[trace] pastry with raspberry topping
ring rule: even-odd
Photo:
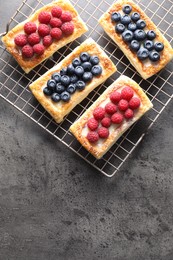
[[[120,76],[112,85],[108,87],[105,91],[81,117],[70,127],[70,130],[80,143],[94,156],[98,159],[100,159],[126,130],[144,114],[150,109],[152,108],[152,104],[149,99],[144,92],[137,83],[133,80],[125,76]],[[93,120],[93,123],[90,128],[90,122],[91,124]]]
[[[87,26],[85,24],[82,20],[77,12],[69,1],[65,0],[56,0],[51,3],[44,6],[38,10],[27,19],[21,23],[20,23],[6,34],[2,39],[8,51],[12,54],[23,70],[27,73],[43,61],[51,56],[59,49],[79,37],[88,30]]]

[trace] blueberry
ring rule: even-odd
[[[51,97],[51,99],[55,102],[57,102],[61,100],[60,95],[57,93],[53,93]]]
[[[131,50],[137,52],[138,51],[140,47],[140,43],[136,40],[132,40],[129,46]]]
[[[89,62],[84,62],[83,64],[82,62],[82,67],[83,67],[85,71],[90,71],[92,67],[92,64]]]
[[[47,87],[46,86],[43,90],[43,93],[48,96],[51,96],[52,94],[52,90],[51,90]]]
[[[83,62],[89,61],[90,57],[90,55],[86,52],[82,52],[80,55],[80,60]]]
[[[60,73],[56,72],[52,74],[51,78],[55,80],[57,84],[59,82],[60,82],[61,77]]]
[[[85,88],[86,84],[84,81],[80,80],[76,83],[76,88],[79,90],[83,90]]]
[[[146,38],[146,34],[144,30],[138,29],[134,32],[134,38],[139,41],[141,41],[145,39]]]
[[[72,63],[74,67],[80,66],[81,64],[81,60],[78,58],[74,58],[76,59],[73,59]]]
[[[70,77],[70,82],[74,84],[75,83],[79,80],[78,79],[77,74],[76,76],[75,74]]]
[[[153,51],[149,53],[149,59],[154,62],[161,60],[160,59],[160,55],[157,51]]]
[[[116,12],[114,12],[111,14],[111,18],[112,22],[116,22],[120,21],[121,17],[120,13]]]
[[[67,74],[67,68],[63,68],[62,70],[61,68],[60,75],[62,76]]]
[[[74,73],[75,68],[74,68],[73,64],[70,64],[67,68],[67,74],[69,75],[73,75]]]
[[[99,76],[102,72],[102,67],[100,65],[96,65],[92,67],[91,72],[94,76]]]
[[[91,56],[90,61],[92,65],[96,65],[100,62],[99,57],[94,55],[95,56]]]
[[[150,40],[154,40],[156,36],[156,34],[153,30],[149,30],[147,33],[147,38]]]
[[[66,91],[70,93],[71,94],[73,94],[76,90],[76,85],[75,84],[71,84],[67,87]]]
[[[134,31],[138,28],[137,27],[135,23],[129,23],[127,28],[129,29],[127,30]]]
[[[131,21],[131,19],[129,15],[126,14],[122,16],[121,19],[121,23],[125,25],[128,25]]]
[[[116,32],[121,34],[122,33],[125,31],[125,25],[121,24],[123,23],[118,23],[115,27]]]
[[[93,74],[90,72],[85,72],[82,77],[82,80],[85,82],[91,81],[93,77]]]
[[[150,51],[154,48],[154,44],[153,41],[149,40],[146,40],[144,43],[144,48],[148,49]]]
[[[141,19],[137,21],[136,24],[137,28],[140,29],[144,29],[146,26],[146,22],[143,20]]]
[[[60,97],[62,101],[67,102],[70,100],[70,93],[66,91],[65,91],[61,93]]]
[[[125,7],[124,5],[122,9],[125,14],[129,14],[132,10],[132,7],[129,5],[125,5]]]
[[[70,77],[66,75],[63,75],[61,78],[61,82],[64,86],[68,86],[70,83]]]
[[[155,42],[154,46],[155,50],[159,52],[163,50],[164,48],[164,47],[163,43],[159,42]]]
[[[81,66],[77,66],[75,69],[75,74],[79,77],[81,77],[82,76],[84,72],[84,68]]]
[[[56,85],[56,81],[53,79],[51,79],[47,81],[47,85],[48,89],[52,90],[53,92],[54,90]]]
[[[140,19],[140,14],[137,12],[133,12],[131,15],[131,17],[132,21],[136,22],[137,21]]]
[[[129,30],[125,30],[122,34],[122,37],[125,42],[131,42],[133,38],[133,32]]]
[[[146,60],[144,59],[148,58],[149,54],[149,51],[145,48],[141,47],[138,51],[137,53],[137,57],[141,60]]]
[[[56,93],[61,94],[64,90],[65,92],[65,85],[64,87],[61,83],[57,83],[56,87],[55,88]]]

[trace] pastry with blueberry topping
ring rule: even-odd
[[[151,109],[153,105],[149,99],[137,83],[133,80],[123,75],[122,75],[111,85],[110,85],[85,113],[70,127],[70,130],[80,143],[94,156],[99,159],[103,156],[118,139],[127,129],[150,109]]]
[[[150,19],[142,10],[140,7],[131,0],[118,0],[109,8],[107,12],[103,14],[99,21],[100,25],[102,26],[105,31],[120,48],[124,53],[132,64],[143,78],[146,79],[150,77],[158,72],[165,67],[168,62],[173,58],[173,50],[171,46],[167,40],[160,32],[154,23]]]
[[[85,41],[60,62],[30,85],[30,89],[35,97],[54,119],[59,124],[69,112],[79,103],[95,88],[102,83],[116,71],[116,67],[105,53],[97,43],[90,38]]]
[[[25,72],[28,73],[35,67],[46,59],[50,57],[54,52],[79,37],[89,29],[87,27],[80,17],[77,12],[72,5],[68,0],[56,0],[49,4],[44,6],[38,10],[26,20],[20,23],[6,34],[2,39],[3,42],[7,49],[13,56]]]

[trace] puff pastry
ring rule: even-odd
[[[105,31],[119,47],[123,52],[132,64],[143,78],[146,79],[157,73],[159,71],[173,58],[173,50],[171,46],[167,40],[161,33],[156,26],[150,19],[142,10],[140,7],[131,0],[118,0],[108,9],[106,13],[103,14],[99,20],[100,25],[102,26]],[[122,7],[127,4],[131,6],[132,8],[132,12],[138,12],[140,15],[140,19],[144,20],[146,22],[146,26],[144,30],[146,32],[149,30],[154,30],[156,34],[156,36],[155,40],[164,44],[164,48],[162,52],[160,52],[160,60],[156,62],[153,62],[148,59],[144,61],[139,60],[135,52],[131,51],[128,44],[127,44],[122,40],[122,36],[115,31],[115,25],[111,20],[111,14],[114,12],[120,12],[122,15]]]
[[[137,83],[131,79],[126,76],[122,75],[111,85],[107,88],[104,92],[94,103],[76,122],[71,125],[70,130],[80,143],[94,156],[99,160],[110,148],[126,130],[146,112],[151,108],[152,108],[152,104],[146,95]],[[89,130],[87,122],[88,122],[88,119],[93,117],[93,112],[96,108],[105,106],[105,104],[109,102],[110,95],[115,91],[121,91],[124,86],[129,86],[134,90],[135,96],[139,98],[141,103],[138,109],[134,112],[134,116],[130,119],[126,119],[120,124],[112,124],[109,129],[110,133],[107,139],[100,138],[97,142],[92,143],[88,141],[87,136]]]
[[[46,59],[48,58],[55,52],[62,47],[71,42],[82,35],[83,34],[88,30],[87,26],[85,24],[79,16],[77,12],[72,5],[68,0],[56,0],[51,3],[47,5],[46,5],[38,10],[26,20],[20,23],[6,34],[2,39],[3,42],[7,49],[13,56],[25,72],[28,73],[35,67]],[[45,11],[50,12],[53,7],[54,7],[57,6],[61,7],[64,11],[68,11],[71,13],[72,17],[72,21],[74,25],[74,31],[71,35],[63,37],[59,40],[54,40],[52,44],[48,47],[45,50],[43,54],[39,56],[35,55],[30,59],[23,58],[21,54],[21,49],[17,48],[14,42],[14,40],[15,36],[19,34],[24,33],[24,24],[27,22],[33,22],[37,24],[38,24],[38,16],[40,12]]]
[[[100,47],[93,39],[89,38],[81,44],[81,45],[74,49],[72,53],[70,54],[60,62],[30,85],[29,87],[35,97],[54,119],[59,124],[67,114],[79,103],[95,88],[102,83],[116,71],[116,67],[113,63],[105,53]],[[91,55],[97,55],[100,60],[100,65],[102,68],[102,73],[100,76],[94,77],[86,86],[82,91],[77,91],[72,95],[69,102],[65,102],[61,101],[57,103],[53,102],[50,97],[45,96],[43,90],[46,85],[47,81],[50,79],[52,74],[56,72],[60,72],[64,68],[71,64],[72,60],[79,56],[83,52],[87,52]]]

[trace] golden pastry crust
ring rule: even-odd
[[[57,123],[60,123],[63,119],[65,115],[66,115],[79,103],[95,88],[102,83],[116,71],[116,67],[109,58],[95,41],[89,38],[78,47],[70,54],[58,64],[30,85],[30,89],[36,98],[42,105],[51,115]],[[46,97],[43,92],[43,88],[45,87],[48,80],[54,72],[59,72],[63,68],[67,67],[71,63],[74,58],[79,57],[80,53],[85,51],[92,55],[97,55],[100,60],[100,64],[102,68],[102,73],[100,76],[94,77],[90,83],[88,83],[84,90],[80,91],[76,91],[75,93],[71,95],[71,98],[69,102],[65,102],[61,101],[57,103],[53,102],[50,97]]]
[[[47,5],[46,5],[38,10],[31,16],[27,19],[19,24],[7,33],[2,39],[2,40],[5,45],[7,49],[14,57],[19,64],[26,73],[28,73],[35,67],[42,62],[48,58],[55,52],[62,47],[71,42],[82,35],[83,34],[88,30],[87,26],[85,24],[79,16],[77,12],[72,5],[68,0],[56,0],[51,3]],[[46,11],[50,12],[51,10],[54,6],[60,6],[64,11],[68,11],[71,12],[72,16],[72,21],[74,25],[74,31],[72,35],[63,37],[62,39],[58,40],[54,40],[50,47],[47,47],[42,55],[39,56],[35,55],[30,59],[24,59],[21,54],[21,52],[16,46],[14,42],[14,39],[16,35],[24,32],[23,29],[25,23],[28,22],[33,22],[38,23],[38,16],[41,11]]]
[[[104,92],[84,114],[72,125],[71,124],[70,130],[80,143],[94,156],[98,159],[100,159],[110,148],[126,130],[153,106],[151,102],[138,84],[134,81],[126,76],[122,75],[111,85],[107,88]],[[109,137],[106,139],[101,141],[101,143],[98,142],[93,144],[89,142],[86,136],[87,129],[88,129],[86,125],[89,118],[93,117],[93,112],[95,108],[100,106],[105,100],[109,98],[110,94],[114,91],[124,86],[127,85],[131,87],[134,91],[136,95],[140,98],[141,102],[141,104],[139,108],[135,113],[133,118],[118,126],[111,131]],[[84,130],[85,128],[86,132]]]
[[[157,28],[156,26],[150,19],[141,9],[141,8],[137,5],[131,0],[119,0],[113,4],[108,10],[107,12],[103,14],[101,18],[99,20],[100,25],[102,26],[105,31],[119,47],[124,53],[131,63],[136,69],[144,79],[146,79],[157,73],[159,71],[173,58],[173,50],[171,46],[167,40],[161,33]],[[125,4],[128,4],[132,6],[132,8],[133,12],[137,12],[141,14],[141,19],[145,20],[145,21],[147,25],[147,30],[154,30],[156,33],[156,40],[163,43],[164,45],[164,49],[161,54],[161,57],[160,61],[154,63],[150,62],[150,64],[143,62],[138,59],[136,54],[131,51],[128,46],[122,39],[121,35],[117,34],[115,31],[114,27],[115,27],[111,20],[110,15],[114,12],[119,12]]]

